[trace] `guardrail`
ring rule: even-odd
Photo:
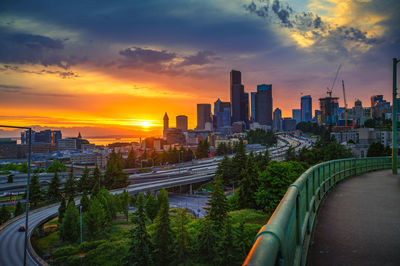
[[[307,256],[310,239],[312,234],[317,213],[320,204],[326,195],[336,184],[344,179],[354,176],[360,175],[367,172],[391,168],[391,163],[392,157],[371,157],[358,159],[354,158],[335,160],[321,163],[310,168],[305,172],[289,187],[281,201],[266,225],[263,226],[255,238],[255,242],[246,259],[243,265],[280,265],[284,266],[289,265],[305,265],[307,261]]]

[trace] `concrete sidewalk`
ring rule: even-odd
[[[349,265],[353,266],[360,265],[369,265],[396,266],[400,265],[400,175],[393,176],[390,169],[384,171],[374,172],[351,178],[340,183],[332,190],[323,203],[319,212],[313,237],[308,256],[308,265]]]

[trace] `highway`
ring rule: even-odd
[[[202,160],[201,165],[186,165],[181,168],[158,171],[154,173],[146,173],[129,176],[132,179],[141,180],[125,188],[111,191],[114,194],[122,193],[126,189],[130,193],[135,194],[142,191],[153,190],[158,190],[165,188],[202,182],[212,179],[218,164],[222,157],[212,159]],[[25,224],[25,218],[21,218],[10,223],[0,231],[0,265],[23,265],[24,245],[24,233],[17,231],[18,226]],[[307,140],[300,139],[287,135],[284,137],[278,135],[280,146],[269,149],[271,158],[277,160],[283,160],[284,155],[291,144],[297,150],[301,148],[310,146],[312,144]],[[28,235],[38,226],[51,217],[57,215],[58,206],[53,206],[40,211],[29,213],[29,227]],[[39,265],[28,251],[27,260],[27,265]],[[180,205],[175,202],[174,205]]]

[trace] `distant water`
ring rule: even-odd
[[[114,137],[98,137],[93,138],[89,137],[83,137],[86,139],[91,143],[93,143],[97,145],[102,145],[106,146],[106,145],[118,142],[124,143],[139,142],[140,142],[140,138],[136,137],[128,138],[130,137],[120,137],[122,138]],[[144,139],[143,137],[142,139]]]

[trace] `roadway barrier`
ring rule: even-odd
[[[284,266],[289,265],[306,265],[308,249],[314,226],[318,209],[322,201],[330,190],[339,182],[347,178],[363,174],[367,172],[391,168],[391,163],[392,157],[371,157],[358,159],[354,158],[334,160],[321,163],[310,168],[305,172],[289,187],[281,201],[266,225],[263,226],[255,238],[255,242],[243,265],[280,265]]]

